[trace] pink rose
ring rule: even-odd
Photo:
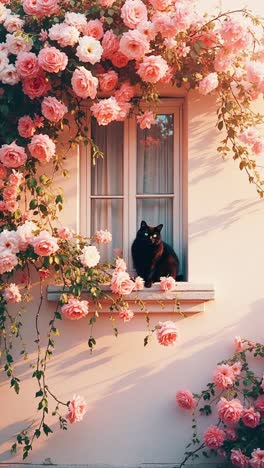
[[[97,103],[93,104],[91,107],[92,114],[96,119],[99,125],[108,125],[108,124],[116,119],[119,113],[120,109],[118,103],[115,98],[111,97],[110,98],[101,100]]]
[[[252,147],[252,151],[257,155],[258,155],[264,152],[264,142],[263,138],[258,138],[255,142]]]
[[[120,102],[119,100],[118,104],[120,108],[120,110],[116,119],[116,121],[124,121],[128,116],[132,108],[132,104],[131,104],[127,102]]]
[[[37,13],[37,0],[23,0],[23,4],[22,4],[24,11],[27,15],[36,15]]]
[[[263,375],[262,381],[260,387],[263,391],[264,389],[264,377]]]
[[[149,0],[149,2],[153,7],[155,11],[158,10],[167,10],[169,6],[170,8],[171,3],[171,0]]]
[[[246,63],[247,78],[249,82],[257,85],[261,85],[264,81],[264,63],[259,62],[255,61],[250,61]]]
[[[3,297],[7,302],[16,303],[20,302],[22,299],[18,286],[14,283],[10,283],[10,285],[4,289]]]
[[[4,229],[0,235],[0,251],[3,252],[9,251],[13,254],[15,254],[19,252],[17,231],[10,231],[6,229]]]
[[[214,62],[214,67],[216,72],[225,72],[232,66],[233,58],[232,60],[232,55],[226,53],[226,51],[221,48],[216,54]]]
[[[67,304],[65,304],[61,307],[61,311],[64,317],[65,317],[70,320],[78,320],[88,315],[89,310],[88,309],[88,301],[81,301],[77,299],[72,296],[73,297],[70,297]]]
[[[64,20],[67,25],[75,27],[79,32],[84,33],[85,28],[87,24],[87,20],[85,14],[81,13],[78,13],[67,11],[65,15],[65,19]]]
[[[209,448],[213,449],[217,449],[222,446],[225,439],[225,435],[224,431],[217,427],[212,425],[205,431],[204,436],[203,435],[205,445]]]
[[[18,194],[18,191],[16,186],[8,186],[4,188],[3,193],[3,198],[5,201],[13,199],[16,199]]]
[[[57,240],[53,237],[51,235],[48,231],[44,230],[43,230],[36,236],[31,239],[31,245],[33,246],[34,250],[35,253],[40,256],[49,256],[54,254],[59,248],[58,243],[57,245]]]
[[[120,295],[127,295],[131,293],[133,291],[134,287],[134,283],[130,278],[128,273],[123,271],[120,271],[113,274],[110,287],[112,292],[117,294]]]
[[[37,57],[34,53],[30,52],[22,52],[18,54],[16,62],[16,68],[18,73],[20,77],[25,78],[32,78],[36,77],[39,73],[40,72],[40,68]]]
[[[119,102],[125,102],[129,101],[134,97],[135,93],[135,88],[127,81],[121,85],[120,89],[116,91],[115,96],[116,100]]]
[[[129,309],[125,307],[121,307],[119,313],[119,317],[125,321],[123,322],[128,322],[134,317],[134,313]]]
[[[230,460],[233,465],[242,468],[248,468],[249,464],[249,458],[246,456],[245,456],[241,450],[242,449],[232,449],[231,451],[231,455]]]
[[[0,212],[3,212],[7,210],[6,205],[6,203],[2,200],[0,200]]]
[[[99,4],[102,6],[109,8],[111,8],[115,1],[116,0],[99,0]]]
[[[219,418],[225,423],[228,424],[232,424],[237,423],[240,419],[243,408],[243,407],[239,399],[233,399],[229,401],[226,398],[222,397],[219,402],[217,406],[218,414]]]
[[[64,70],[66,67],[68,62],[68,58],[66,54],[55,47],[48,47],[41,49],[38,56],[38,60],[39,64],[42,69],[51,73],[57,73]]]
[[[122,34],[120,42],[120,52],[124,54],[129,60],[140,60],[145,54],[149,52],[149,43],[146,39],[145,35],[141,33],[137,30],[131,30]]]
[[[111,58],[112,63],[115,67],[120,68],[125,68],[129,61],[127,57],[123,54],[121,52],[117,51]]]
[[[82,397],[78,395],[73,395],[73,399],[69,402],[68,407],[68,413],[66,417],[69,421],[72,424],[76,422],[80,422],[83,418],[85,413],[86,413],[86,403],[83,397]]]
[[[127,270],[127,266],[126,263],[123,258],[118,258],[120,257],[116,258],[115,265],[115,269],[114,271],[115,273],[123,271],[123,272]]]
[[[17,230],[19,250],[24,251],[26,250],[29,244],[30,244],[33,237],[33,232],[36,231],[37,227],[34,222],[30,221],[25,221],[25,223],[19,226],[18,226]]]
[[[173,22],[175,25],[177,29],[176,30],[177,33],[182,31],[186,31],[194,20],[194,10],[192,4],[187,2],[176,2],[175,5],[175,12],[173,16]]]
[[[158,343],[162,345],[166,346],[170,345],[174,343],[178,337],[178,330],[175,323],[171,321],[166,321],[164,322],[159,322],[159,327],[156,331]]]
[[[260,414],[259,412],[255,412],[253,407],[243,410],[242,415],[242,420],[245,426],[252,428],[254,428],[259,425],[260,419]]]
[[[30,143],[28,144],[28,148],[32,156],[41,162],[45,163],[50,161],[51,159],[55,154],[56,147],[54,143],[50,138],[48,135],[43,134],[39,134],[33,136]]]
[[[163,78],[168,70],[168,66],[165,60],[160,56],[151,55],[144,58],[137,71],[137,72],[143,81],[151,83],[156,83]]]
[[[11,211],[9,212],[13,213],[18,210],[19,205],[17,201],[13,199],[9,199],[11,200],[7,200],[5,203],[6,210]]]
[[[153,15],[152,20],[152,22],[154,26],[154,30],[155,34],[159,33],[161,34],[163,38],[174,38],[177,33],[177,23],[174,22],[173,19],[168,16],[167,12],[157,12]]]
[[[125,0],[125,2],[122,7],[121,10],[121,19],[122,17],[124,23],[127,27],[131,29],[135,29],[140,22],[145,21],[148,19],[147,9],[144,3],[140,0]]]
[[[255,401],[254,405],[257,411],[258,410],[262,415],[263,417],[264,415],[264,395],[259,395],[257,399]]]
[[[87,62],[92,64],[93,65],[98,62],[100,62],[101,57],[103,52],[103,48],[98,40],[91,36],[84,36],[79,39],[79,44],[76,50],[76,54],[80,61],[87,63]]]
[[[19,146],[14,142],[10,143],[12,144],[7,145],[7,144],[3,145],[0,149],[0,160],[3,165],[10,168],[16,168],[21,166],[26,163],[27,157],[27,156],[23,147]]]
[[[243,349],[243,344],[244,340],[239,336],[235,336],[234,343],[235,347],[235,351],[236,353],[239,352],[243,351],[244,347]]]
[[[59,9],[58,0],[36,0],[37,2],[37,9],[36,14],[38,17],[42,17],[46,16],[55,15],[59,13]]]
[[[70,228],[66,226],[62,226],[58,228],[57,232],[60,239],[62,239],[67,240],[72,239],[74,231]]]
[[[57,23],[59,24],[54,24],[49,30],[49,38],[53,41],[57,41],[61,47],[65,47],[69,46],[74,47],[78,41],[80,36],[80,32],[79,31],[76,27],[67,25],[66,23]]]
[[[12,54],[17,55],[22,52],[29,52],[31,49],[33,44],[31,39],[27,38],[22,35],[16,34],[7,34],[6,37],[6,44],[8,52]]]
[[[217,366],[213,373],[213,381],[218,388],[224,389],[229,387],[232,386],[236,379],[236,377],[231,367],[232,366],[230,366],[226,364],[222,364]]]
[[[222,27],[220,33],[224,41],[224,45],[227,50],[233,53],[239,52],[240,50],[248,48],[252,42],[251,35],[246,22],[242,19],[236,20],[232,19],[222,22]]]
[[[226,440],[234,441],[237,440],[238,436],[236,430],[232,427],[227,427],[225,430],[225,436]]]
[[[9,33],[12,33],[17,31],[21,31],[24,25],[24,20],[21,19],[18,15],[14,14],[9,14],[11,15],[8,15],[4,23],[4,26]]]
[[[118,82],[118,74],[114,71],[110,71],[104,74],[100,77],[99,78],[100,87],[103,92],[109,92],[114,90]]]
[[[255,449],[254,449],[251,455],[250,464],[252,467],[253,468],[264,468],[264,450],[262,450],[259,448]]]
[[[50,275],[50,270],[41,268],[41,269],[38,270],[39,275],[41,280],[43,280],[47,279]]]
[[[142,278],[139,276],[137,276],[134,281],[134,291],[138,291],[143,289],[144,287],[144,282],[143,278]]]
[[[240,375],[242,367],[242,365],[240,361],[238,361],[231,365],[231,367],[233,371],[233,372],[235,375],[236,376]]]
[[[31,138],[34,134],[36,129],[33,121],[30,116],[22,116],[18,121],[18,132],[21,137],[27,138]]]
[[[39,75],[33,78],[25,78],[22,83],[23,91],[30,99],[34,99],[38,97],[44,96],[50,89],[50,84],[47,77],[46,77],[44,73],[40,73]]]
[[[8,250],[1,249],[0,252],[0,274],[3,274],[7,272],[11,272],[17,265],[18,264],[18,260],[17,256]]]
[[[161,277],[160,280],[160,289],[164,291],[170,291],[175,287],[176,283],[174,278],[170,276],[168,277]]]
[[[104,244],[109,243],[112,241],[112,235],[109,231],[105,230],[98,230],[100,231],[96,231],[95,236],[95,241],[100,244]]]
[[[2,179],[6,178],[7,174],[7,170],[6,167],[1,164],[0,165],[0,179]]]
[[[97,19],[93,20],[91,20],[87,22],[83,29],[83,34],[87,36],[90,36],[98,40],[99,40],[103,37],[104,33],[103,27],[101,21]]]
[[[118,50],[119,48],[119,40],[112,30],[110,30],[105,33],[102,41],[103,53],[102,57],[105,59],[111,59]]]
[[[143,115],[137,116],[137,122],[142,130],[146,128],[150,129],[151,125],[156,124],[156,120],[154,115],[152,111],[147,111],[142,114]]]
[[[74,93],[79,97],[85,99],[89,97],[92,99],[94,99],[97,93],[98,82],[97,78],[93,76],[91,72],[83,67],[78,67],[74,72],[72,76],[71,82]]]
[[[193,395],[191,391],[187,390],[182,390],[176,393],[176,401],[180,408],[185,409],[194,409],[196,406],[196,400]]]
[[[254,127],[247,127],[241,134],[240,132],[239,138],[242,142],[249,145],[253,145],[257,140],[258,136],[258,130]]]
[[[213,72],[208,75],[199,82],[199,90],[200,94],[205,95],[206,95],[218,87],[219,82],[218,81],[218,76],[216,72]]]
[[[49,97],[44,97],[44,98],[41,105],[41,110],[44,117],[48,120],[52,122],[58,122],[62,120],[64,116],[68,111],[67,107],[65,106],[63,102],[59,101],[56,97],[47,96]]]

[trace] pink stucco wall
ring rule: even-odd
[[[47,439],[42,438],[36,444],[29,461],[33,463],[42,463],[47,456],[55,463],[106,463],[120,465],[146,462],[165,463],[174,463],[180,460],[190,433],[190,419],[175,408],[175,392],[179,389],[188,387],[197,392],[209,381],[215,363],[231,354],[233,337],[239,335],[255,340],[263,340],[264,310],[263,268],[264,262],[264,201],[259,200],[253,186],[249,185],[233,160],[222,161],[216,151],[219,134],[215,127],[215,97],[202,98],[195,93],[191,93],[188,99],[189,147],[188,234],[189,280],[198,283],[214,283],[216,290],[216,301],[206,305],[205,313],[190,316],[186,319],[176,318],[180,329],[181,335],[176,345],[167,349],[160,347],[154,340],[144,349],[143,342],[146,328],[144,316],[138,313],[130,324],[119,325],[120,334],[117,340],[113,335],[108,316],[101,317],[95,329],[97,344],[94,354],[89,353],[87,345],[89,330],[82,321],[73,323],[63,321],[60,326],[61,336],[56,339],[57,344],[55,356],[50,363],[48,372],[49,384],[63,400],[68,400],[76,392],[84,396],[88,403],[88,412],[83,422],[70,427],[67,432],[57,431]],[[10,439],[37,416],[36,404],[28,360],[17,365],[22,382],[22,391],[17,397],[3,378],[0,383],[1,405],[0,430],[0,461],[20,461],[20,456],[9,456]],[[68,208],[65,212],[65,221],[74,226],[78,203],[76,184],[78,176],[76,157],[73,152],[67,163],[73,175],[71,182],[67,180]],[[37,303],[38,292],[36,288],[33,292],[35,301],[24,314],[26,323],[25,334],[32,337],[32,313]],[[54,304],[47,303],[42,318],[43,326],[50,318]],[[152,318],[153,324],[160,320],[176,319],[167,313]],[[258,102],[258,109],[264,111],[263,102]],[[251,1],[250,8],[259,2]],[[205,5],[211,2],[203,1]]]

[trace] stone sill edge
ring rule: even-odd
[[[175,288],[169,292],[160,291],[159,284],[155,283],[151,288],[145,288],[141,291],[125,296],[126,301],[130,302],[139,299],[145,302],[152,304],[156,302],[162,302],[167,305],[178,300],[182,306],[182,304],[201,304],[215,299],[215,288],[213,284],[200,284],[189,282],[181,282],[176,284]],[[54,301],[58,300],[60,295],[63,291],[61,286],[57,285],[50,285],[47,289],[47,297],[48,301]],[[110,291],[109,286],[105,285],[102,288],[105,292],[115,298],[115,295]],[[106,298],[99,301],[103,304],[109,303]],[[195,311],[195,308],[189,309]],[[137,311],[137,313],[141,313],[141,311]],[[197,311],[199,311],[198,307]]]

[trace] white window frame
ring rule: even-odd
[[[186,251],[186,194],[186,188],[187,180],[185,156],[187,148],[183,148],[186,141],[184,129],[184,114],[185,102],[184,98],[174,98],[162,98],[159,102],[156,109],[156,114],[174,114],[174,178],[173,213],[179,212],[179,216],[173,216],[173,246],[179,257],[182,271],[185,277],[187,276]],[[124,153],[123,210],[123,255],[127,262],[129,271],[134,275],[131,251],[131,245],[136,236],[136,233],[139,228],[136,224],[136,199],[142,197],[136,194],[136,164],[137,138],[136,134],[137,130],[136,117],[133,116],[124,122]],[[91,220],[91,182],[90,173],[92,162],[90,146],[80,145],[80,219],[80,232],[89,238],[93,233],[90,232]],[[87,126],[90,130],[90,115],[88,105],[87,108]],[[149,195],[144,195],[144,198],[149,198]],[[154,197],[159,198],[158,193]]]

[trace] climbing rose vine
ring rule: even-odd
[[[189,459],[196,459],[200,451],[206,459],[211,456],[218,456],[227,462],[222,466],[236,466],[240,468],[264,468],[263,434],[264,428],[264,376],[263,372],[264,344],[256,343],[236,336],[235,341],[235,352],[233,356],[219,363],[213,371],[212,382],[208,383],[205,390],[198,394],[194,394],[189,390],[179,390],[176,395],[176,401],[181,410],[192,410],[192,440],[186,448],[185,458],[179,467],[183,467]],[[217,419],[204,431],[201,442],[197,424],[198,416],[209,416]],[[251,368],[252,358],[256,358],[257,372]]]
[[[255,185],[259,194],[263,196],[263,183],[258,160],[263,152],[264,141],[257,127],[264,119],[251,110],[251,105],[264,91],[264,38],[262,22],[246,9],[224,12],[213,17],[198,15],[191,1],[151,0],[144,2],[140,0],[92,0],[88,2],[76,0],[44,0],[4,1],[0,2],[0,272],[0,327],[5,371],[15,392],[19,392],[20,382],[16,374],[12,349],[14,337],[21,340],[21,355],[28,356],[23,339],[23,308],[14,313],[9,304],[30,301],[32,279],[39,279],[40,299],[35,318],[37,357],[33,372],[38,388],[36,395],[40,419],[33,432],[21,431],[11,449],[23,448],[23,458],[27,457],[36,438],[52,431],[46,422],[50,398],[57,402],[53,414],[58,417],[62,430],[67,424],[81,421],[86,411],[86,403],[81,395],[75,395],[67,402],[60,401],[46,381],[46,366],[54,350],[59,320],[89,320],[92,331],[87,344],[92,349],[96,343],[92,330],[101,310],[100,300],[107,296],[102,285],[109,284],[112,291],[110,317],[115,335],[119,333],[112,312],[118,310],[120,319],[128,322],[134,317],[125,296],[140,290],[144,286],[142,278],[131,278],[126,269],[125,260],[117,258],[112,265],[101,265],[96,243],[111,242],[111,234],[104,228],[88,239],[59,222],[59,214],[63,206],[63,194],[55,182],[56,172],[68,175],[63,165],[70,146],[79,144],[90,145],[93,162],[103,154],[89,136],[83,104],[88,103],[92,117],[101,125],[123,120],[135,113],[139,128],[147,129],[156,124],[156,112],[160,87],[165,84],[188,90],[196,88],[201,95],[215,93],[217,97],[217,128],[224,132],[219,151],[224,158],[231,154]],[[49,282],[62,284],[63,291],[49,324],[48,339],[45,347],[41,339],[39,320],[44,298],[44,286]],[[147,314],[148,333],[144,341],[145,346],[154,332],[160,345],[171,346],[179,335],[174,322],[168,321],[151,328]],[[161,278],[161,291],[169,291],[176,286],[172,278]],[[61,145],[63,131],[69,135],[67,144]],[[89,298],[80,297],[84,289]],[[142,301],[135,299],[139,306],[144,309]]]

